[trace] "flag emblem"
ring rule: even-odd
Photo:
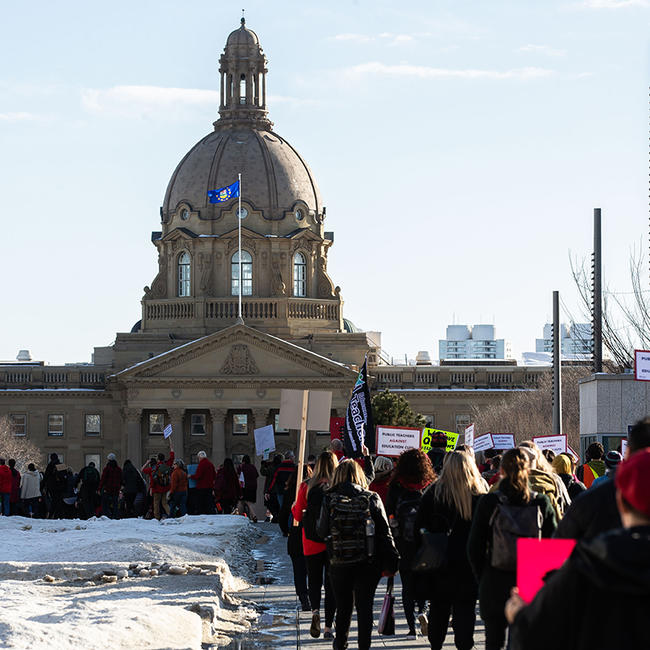
[[[164,428],[163,434],[165,439],[169,438],[172,434],[172,426],[173,425],[169,424]]]
[[[214,190],[210,190],[207,192],[210,203],[220,203],[228,201],[229,199],[239,197],[240,193],[240,186],[239,181],[236,181],[228,186]]]

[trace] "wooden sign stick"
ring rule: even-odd
[[[298,494],[302,480],[306,440],[307,428],[307,420],[309,397],[309,391],[305,390],[304,389],[302,397],[302,404],[299,446],[298,461],[296,481],[296,489],[294,503],[297,501]],[[298,526],[299,522],[294,519],[293,524],[294,526]]]

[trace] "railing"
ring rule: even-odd
[[[40,365],[29,370],[23,369],[8,369],[0,368],[0,389],[43,389],[47,390],[64,389],[104,389],[106,382],[106,373],[102,370],[92,369],[84,365],[79,366],[69,365],[59,367],[53,366],[49,367]]]
[[[7,384],[28,384],[31,380],[31,372],[12,371],[6,372],[6,378],[5,380]]]
[[[508,385],[513,383],[513,377],[512,373],[496,373],[488,373],[487,377],[488,379],[488,384],[493,385]]]
[[[305,299],[303,300],[290,300],[288,304],[288,317],[298,319],[336,320],[339,318],[339,302],[323,302],[316,300],[311,300]]]
[[[148,302],[146,305],[146,318],[149,320],[168,320],[189,319],[194,318],[195,311],[194,308],[194,302],[188,301],[166,302],[159,301],[157,302]]]
[[[44,383],[49,384],[63,384],[67,382],[67,375],[65,372],[53,371],[45,371],[43,377]]]
[[[274,319],[278,317],[278,308],[277,301],[271,300],[247,300],[242,302],[242,316],[246,319]],[[211,300],[205,302],[205,317],[208,319],[233,319],[238,317],[238,300]]]

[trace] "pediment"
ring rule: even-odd
[[[198,237],[198,235],[192,231],[184,227],[180,227],[174,229],[162,238],[163,241],[188,240],[190,240]]]
[[[243,238],[256,239],[265,239],[264,236],[248,228],[242,226],[241,231]],[[238,238],[238,230],[239,229],[235,228],[222,234],[219,238],[225,239]]]
[[[295,241],[303,240],[315,241],[319,242],[323,241],[322,238],[313,232],[308,228],[303,228],[286,235],[287,238]]]
[[[278,338],[240,324],[197,340],[126,369],[115,375],[115,379],[127,382],[149,380],[166,383],[191,381],[204,382],[265,382],[282,380],[295,381],[326,380],[350,382],[356,379],[357,373],[346,366],[325,358]]]

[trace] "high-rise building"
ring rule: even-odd
[[[584,359],[592,354],[593,343],[592,328],[591,323],[573,323],[569,324],[563,323],[560,326],[560,347],[562,357],[569,359]],[[536,340],[536,353],[545,352],[552,353],[553,345],[552,324],[546,323],[543,329],[543,338]]]
[[[495,326],[486,324],[476,324],[471,327],[466,325],[448,325],[446,332],[447,338],[439,341],[439,360],[452,359],[504,359],[512,357],[510,343],[503,339],[495,339]]]

